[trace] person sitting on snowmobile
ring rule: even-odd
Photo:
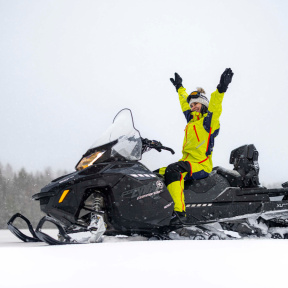
[[[232,81],[233,73],[231,69],[227,68],[221,76],[220,81],[215,92],[211,93],[210,103],[205,95],[205,91],[201,88],[199,88],[188,95],[182,84],[182,78],[175,72],[175,79],[170,78],[178,93],[181,107],[188,124],[186,126],[182,152],[183,156],[178,162],[170,164],[166,167],[159,169],[159,173],[165,176],[165,183],[171,195],[174,202],[174,217],[171,222],[185,221],[186,217],[185,210],[186,212],[184,195],[183,191],[185,178],[197,180],[198,179],[207,178],[213,167],[212,158],[212,153],[214,145],[214,139],[219,134],[220,124],[219,120],[222,110],[222,102],[224,94],[227,90],[228,86]]]

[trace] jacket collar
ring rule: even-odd
[[[199,113],[201,112],[197,112],[193,111],[195,112],[191,112],[192,118],[190,121],[191,122],[195,122],[203,118],[203,114]]]

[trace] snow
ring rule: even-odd
[[[243,288],[256,287],[266,288],[286,286],[287,281],[287,270],[286,265],[288,253],[287,240],[254,240],[192,241],[187,240],[159,241],[145,241],[142,237],[116,238],[106,237],[104,243],[55,246],[49,246],[43,243],[24,243],[19,240],[7,230],[0,230],[0,250],[1,260],[0,265],[1,277],[0,288],[39,287],[43,288],[62,287],[126,287],[144,288],[151,287],[200,287],[224,287]]]

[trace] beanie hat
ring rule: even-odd
[[[187,97],[187,101],[189,105],[189,106],[193,103],[199,103],[207,107],[207,109],[209,105],[209,101],[208,98],[204,95],[202,94],[205,94],[205,90],[203,88],[199,87],[196,91],[191,92],[189,96]]]

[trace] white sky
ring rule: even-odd
[[[231,150],[244,144],[254,143],[260,154],[260,181],[267,183],[288,181],[287,124],[288,120],[287,79],[288,74],[287,61],[288,2],[284,0],[238,1],[148,0],[144,1],[122,0],[88,1],[64,0],[46,1],[20,0],[8,1],[0,0],[0,94],[1,98],[0,129],[1,133],[0,150],[0,161],[3,165],[9,162],[16,170],[24,166],[30,171],[40,170],[48,166],[57,169],[72,170],[81,156],[112,121],[116,113],[124,107],[132,108],[136,128],[140,130],[143,137],[160,140],[163,145],[172,147],[178,153],[173,156],[166,152],[152,152],[144,156],[143,162],[152,169],[174,162],[181,158],[181,150],[186,122],[181,111],[176,92],[169,80],[176,71],[182,76],[184,87],[190,92],[200,85],[209,95],[214,91],[225,68],[231,67],[235,75],[224,99],[220,133],[215,142],[214,157],[214,166],[231,167],[228,163]]]

